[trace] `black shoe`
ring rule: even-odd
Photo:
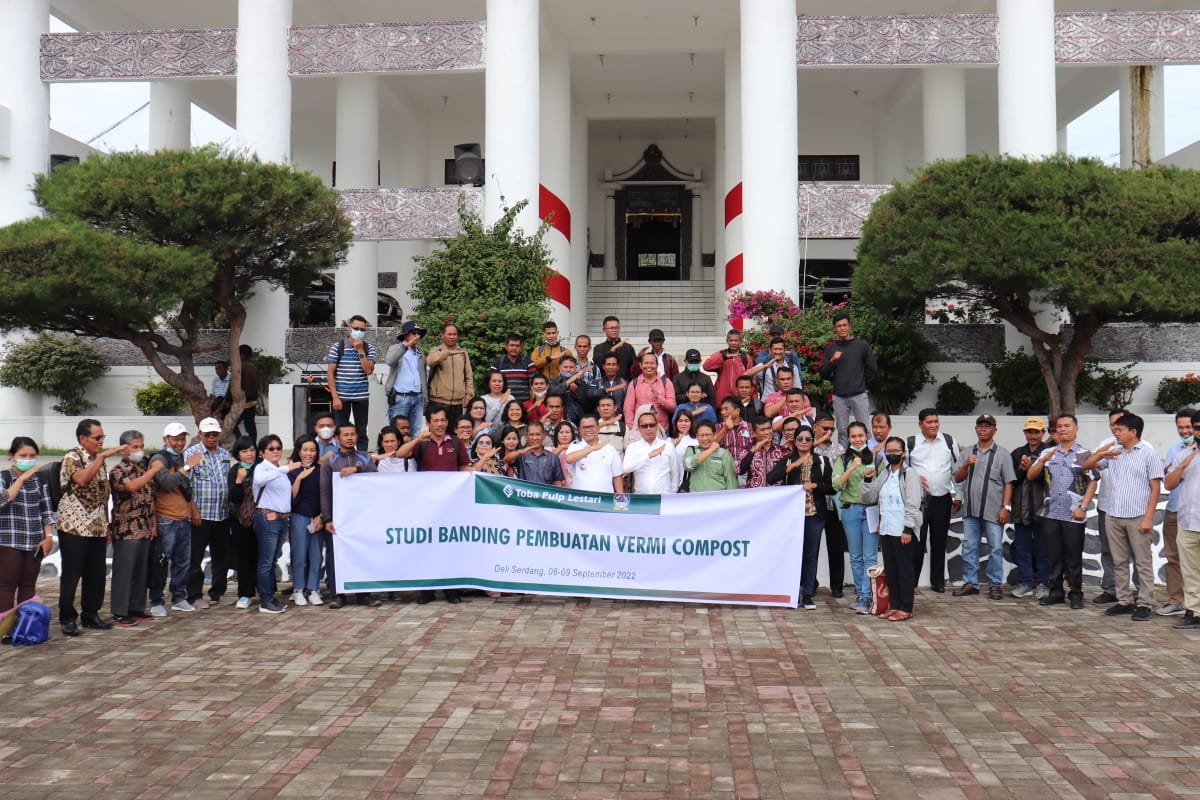
[[[994,600],[1002,600],[1004,596],[1002,587],[998,586],[992,586],[989,590],[989,599]]]
[[[943,585],[941,586],[932,586],[930,587],[933,592],[940,594],[945,594],[945,586]]]
[[[434,599],[434,595],[433,591],[425,590],[419,591],[417,602],[420,605],[426,605]]]
[[[1066,603],[1065,596],[1052,594],[1039,600],[1039,605],[1044,606],[1049,606]],[[1073,604],[1076,600],[1072,600]]]
[[[1147,621],[1151,619],[1152,611],[1149,606],[1140,606],[1133,612],[1132,619],[1134,621]]]
[[[374,608],[379,608],[382,604],[382,600],[376,597],[368,597],[364,604],[369,607]]]
[[[969,584],[965,584],[951,593],[955,597],[964,597],[981,594],[976,586]]]
[[[831,597],[839,599],[844,598],[844,591],[840,589],[832,589],[831,592]]]
[[[1179,629],[1185,629],[1200,628],[1200,619],[1196,618],[1192,612],[1187,612],[1187,614],[1179,621],[1173,625],[1174,628]]]
[[[328,607],[335,610],[340,609],[345,606],[345,598],[341,595],[335,595],[334,597],[328,605]]]
[[[143,611],[130,611],[128,616],[136,620],[149,620],[154,618],[151,615],[146,613]]]
[[[98,630],[108,630],[113,627],[112,623],[103,621],[98,615],[91,617],[85,617],[82,622],[82,626],[86,628]]]
[[[80,633],[76,621],[70,621],[61,623],[61,630],[64,635],[70,637],[74,637],[80,635]]]
[[[461,603],[461,598],[456,594],[454,595],[446,595],[446,602],[450,604],[457,604]]]
[[[131,615],[126,615],[122,616],[113,616],[113,624],[119,627],[126,628],[137,626],[137,621]]]
[[[1111,593],[1105,591],[1092,600],[1092,603],[1098,605],[1104,605],[1118,602],[1118,598]]]
[[[1106,616],[1117,616],[1127,614],[1133,614],[1135,610],[1134,604],[1128,604],[1118,603],[1113,605],[1104,612]]]
[[[1074,610],[1079,610],[1083,608],[1084,604],[1082,596],[1074,596],[1070,598],[1070,608]]]

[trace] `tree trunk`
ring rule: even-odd
[[[1030,338],[1034,355],[1039,364],[1049,398],[1049,415],[1051,419],[1065,413],[1074,414],[1077,406],[1076,382],[1083,369],[1086,357],[1091,353],[1094,336],[1105,323],[1105,319],[1092,315],[1082,315],[1076,318],[1070,343],[1066,344],[1062,334],[1044,331],[1038,326],[1026,299],[1024,306],[1014,304],[997,309],[1001,318],[1013,325],[1018,331]]]
[[[234,437],[234,431],[245,408],[245,394],[242,388],[242,368],[239,350],[240,338],[245,326],[246,312],[244,305],[235,301],[225,309],[229,322],[228,357],[230,368],[230,408],[222,423],[221,441],[224,446],[232,448]]]

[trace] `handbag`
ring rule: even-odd
[[[691,472],[685,468],[683,471],[683,476],[677,490],[677,493],[690,493],[690,482]],[[687,451],[693,451],[696,449],[690,446]]]
[[[883,565],[876,565],[868,569],[868,574],[871,590],[871,597],[869,609],[869,613],[878,616],[885,616],[890,613],[890,594]]]
[[[254,517],[258,504],[265,489],[265,484],[256,495],[251,491],[245,492],[242,501],[238,507],[237,512],[237,520],[240,525],[245,528],[249,528],[253,526]]]

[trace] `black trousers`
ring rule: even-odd
[[[890,605],[892,609],[912,613],[914,604],[914,592],[917,579],[912,571],[915,562],[914,551],[919,551],[919,545],[916,537],[912,537],[907,545],[901,543],[901,537],[882,534],[879,538],[881,544],[884,568],[889,591]]]
[[[370,449],[367,426],[369,410],[369,399],[342,400],[342,409],[334,412],[337,425],[349,423],[352,421],[356,428],[358,438],[357,449],[364,452]]]
[[[1041,522],[1049,563],[1049,577],[1050,597],[1061,600],[1064,596],[1063,584],[1065,579],[1068,588],[1067,595],[1070,599],[1082,598],[1082,559],[1085,537],[1085,522],[1069,522],[1047,518],[1043,518]]]
[[[847,542],[844,528],[838,515],[835,510],[825,509],[824,533],[829,567],[829,586],[832,591],[842,591],[845,581],[845,555],[847,551]]]
[[[948,494],[940,496],[929,496],[925,497],[924,520],[921,530],[919,546],[913,549],[913,572],[914,588],[920,575],[923,564],[925,552],[929,552],[930,578],[930,586],[937,591],[944,590],[945,580],[946,545],[952,507],[952,497]]]
[[[193,526],[191,536],[191,557],[187,583],[188,601],[193,602],[202,596],[204,587],[204,571],[202,563],[205,549],[209,549],[211,554],[210,566],[211,574],[210,599],[218,600],[226,593],[231,546],[230,523],[228,519],[219,521],[203,520],[199,526]]]
[[[234,558],[234,568],[237,572],[238,596],[252,598],[257,594],[258,539],[253,529],[241,526],[235,519],[230,522],[232,546]]]
[[[105,537],[86,537],[60,531],[59,541],[62,569],[60,584],[59,615],[60,623],[73,622],[80,617],[74,606],[77,587],[82,583],[81,603],[83,618],[88,619],[98,617],[104,600],[107,571],[106,557],[108,544]]]
[[[253,407],[245,408],[239,418],[237,428],[243,429],[246,435],[251,439],[257,443],[258,439],[257,435],[256,416],[258,408],[257,404]]]

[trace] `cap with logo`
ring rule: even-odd
[[[1023,431],[1027,431],[1032,430],[1040,432],[1045,432],[1045,424],[1041,417],[1028,417],[1023,426]]]
[[[218,420],[212,417],[208,417],[203,419],[199,422],[198,429],[200,433],[220,433],[222,429],[221,424]]]
[[[686,351],[685,358],[685,363],[700,363],[702,359],[701,354],[698,349],[690,349]]]
[[[420,326],[416,321],[408,320],[403,323],[402,325],[400,334],[401,338],[405,337],[414,332],[422,336],[426,335],[426,330]]]
[[[188,429],[182,424],[178,422],[173,422],[166,425],[163,432],[163,437],[173,437],[186,434]]]
[[[995,417],[987,414],[984,414],[977,417],[975,424],[978,425],[985,425],[996,426],[997,424]]]

